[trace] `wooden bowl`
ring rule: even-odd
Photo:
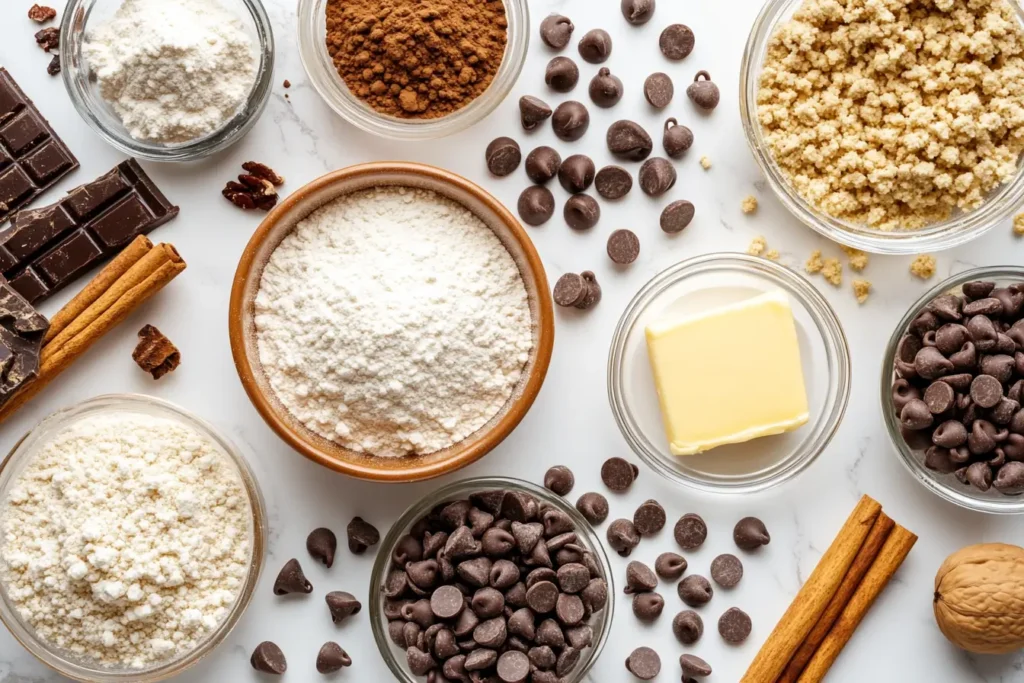
[[[536,398],[548,370],[554,341],[554,320],[547,275],[531,240],[512,213],[482,188],[453,173],[427,165],[399,162],[378,162],[350,167],[324,175],[293,193],[272,210],[254,233],[241,257],[233,284],[229,309],[229,332],[234,363],[247,395],[267,424],[286,442],[309,459],[327,467],[358,478],[388,482],[418,481],[450,473],[477,461],[503,441],[521,421]],[[533,324],[534,346],[519,383],[503,409],[477,432],[448,448],[428,455],[393,458],[380,458],[352,451],[315,433],[294,419],[276,398],[260,363],[254,324],[254,302],[268,258],[298,221],[329,201],[352,192],[383,185],[402,186],[432,190],[467,207],[495,232],[517,264],[527,291]]]

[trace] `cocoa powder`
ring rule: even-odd
[[[328,0],[326,11],[326,45],[338,72],[351,92],[377,111],[397,117],[428,119],[443,117],[461,108],[482,94],[491,83],[500,65],[507,42],[507,18],[502,0]]]

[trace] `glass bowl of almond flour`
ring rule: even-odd
[[[70,99],[85,122],[109,144],[128,155],[158,161],[179,162],[202,158],[231,146],[249,132],[267,106],[272,88],[275,55],[272,25],[260,0],[70,0],[61,18],[60,53],[61,74]]]
[[[420,164],[387,162],[345,168],[319,178],[282,201],[258,228],[244,252],[235,277],[229,309],[232,352],[244,388],[261,416],[290,446],[316,462],[357,478],[393,482],[422,480],[455,471],[486,455],[511,433],[531,407],[545,377],[552,352],[554,332],[552,303],[544,268],[528,235],[507,209],[480,187],[448,171]]]
[[[263,567],[267,528],[265,505],[256,478],[241,454],[207,422],[169,403],[142,395],[106,395],[54,412],[23,437],[0,465],[0,618],[17,640],[44,664],[75,680],[97,683],[158,681],[176,675],[208,655],[226,639],[248,606]]]

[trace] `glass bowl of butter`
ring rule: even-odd
[[[838,317],[822,295],[804,278],[776,262],[739,253],[714,253],[683,261],[658,274],[638,292],[621,317],[611,344],[608,366],[608,393],[615,419],[627,443],[646,464],[671,481],[706,492],[739,494],[760,491],[787,481],[806,469],[832,440],[847,407],[851,383],[851,362],[847,341]]]

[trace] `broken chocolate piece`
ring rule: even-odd
[[[40,314],[2,278],[0,278],[0,405],[4,402],[28,381],[38,375],[43,337],[49,327],[49,322]]]
[[[59,48],[60,30],[55,27],[47,27],[35,33],[34,37],[37,43],[44,51],[48,52]]]
[[[138,333],[139,342],[132,354],[133,360],[145,371],[150,373],[154,379],[158,379],[174,370],[179,366],[181,358],[180,353],[176,346],[154,326],[146,324]]]
[[[47,73],[52,76],[58,75],[61,70],[60,59],[59,55],[53,55],[51,60],[47,67]]]

